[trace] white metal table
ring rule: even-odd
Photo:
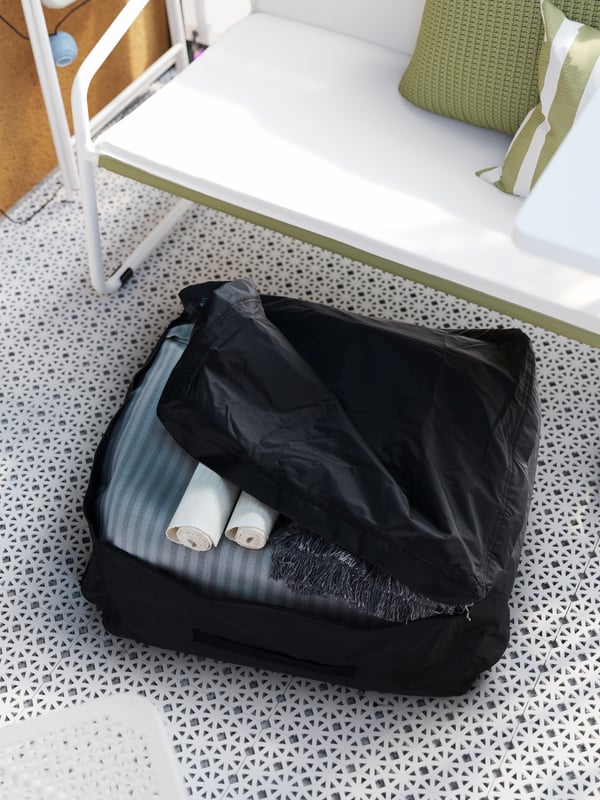
[[[566,262],[591,272],[600,273],[600,153],[598,147],[600,143],[600,92],[590,101],[548,165],[525,202],[516,219],[514,235],[516,243],[524,249],[548,258]]]

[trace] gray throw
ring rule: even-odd
[[[283,581],[291,591],[301,594],[336,597],[354,607],[387,621],[396,622],[407,622],[442,614],[454,614],[466,612],[465,606],[450,606],[432,600],[414,591],[386,572],[293,522],[289,522],[280,526],[272,536],[273,550],[271,565],[271,578]]]

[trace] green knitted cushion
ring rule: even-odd
[[[536,66],[542,35],[542,23],[539,0],[427,0],[413,57],[400,82],[400,92],[411,102],[432,112],[482,126],[514,134],[527,113],[539,100]],[[570,18],[594,27],[600,27],[600,0],[556,0],[556,5]]]
[[[538,69],[539,75],[540,102],[528,113],[509,147],[503,166],[479,171],[478,175],[506,192],[526,197],[591,97],[600,90],[600,30],[570,20],[548,0],[542,0],[545,36],[541,46]]]

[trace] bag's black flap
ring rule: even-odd
[[[191,341],[165,387],[158,409],[160,419],[179,444],[197,459],[274,508],[398,577],[410,587],[445,603],[471,603],[485,596],[502,572],[524,527],[531,493],[538,428],[538,415],[533,358],[527,337],[515,330],[450,333],[394,322],[371,319],[305,301],[259,295],[250,279],[189,287],[181,295],[184,306],[198,317]]]

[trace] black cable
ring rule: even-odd
[[[58,33],[59,28],[66,20],[70,16],[92,0],[83,0],[79,4],[74,7],[62,18],[59,21],[55,27],[54,34]]]
[[[30,221],[55,199],[62,187],[62,184],[59,184],[51,196],[46,199],[43,204],[30,214],[29,216],[22,220],[17,219],[8,214],[7,212],[0,208],[0,215],[5,216],[12,224],[22,225],[27,223]]]
[[[29,37],[18,30],[10,21],[0,14],[0,20],[6,24],[10,28],[21,38],[25,40],[29,41]]]
[[[70,16],[92,0],[83,0],[79,4],[69,10],[69,12],[59,20],[54,29],[54,34],[58,33],[60,27],[66,20]],[[6,18],[0,14],[0,21],[4,22],[9,28],[21,38],[29,42],[30,37],[20,31]]]

